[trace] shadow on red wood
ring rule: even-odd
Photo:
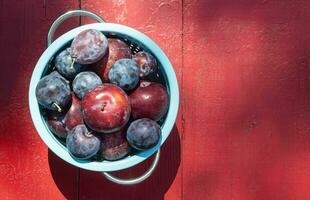
[[[78,194],[73,194],[72,193],[72,188],[68,187],[68,185],[75,185],[75,188],[78,188],[79,180],[79,169],[65,162],[51,151],[52,150],[48,150],[48,160],[50,168],[51,174],[56,184],[58,188],[67,199],[73,199],[78,197]],[[72,175],[74,172],[76,175],[74,178]],[[78,189],[75,191],[78,193]],[[56,180],[62,180],[60,181],[55,181]],[[68,173],[69,171],[73,173]]]

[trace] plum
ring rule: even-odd
[[[70,154],[73,158],[82,159],[88,159],[95,155],[99,150],[101,145],[101,141],[99,137],[88,130],[88,128],[83,124],[79,125],[78,125],[71,130],[68,135],[66,141],[66,145],[68,150]]]
[[[72,129],[76,126],[84,123],[83,120],[82,112],[81,108],[81,104],[80,100],[76,97],[74,93],[72,93],[72,103],[70,108],[65,115],[64,120],[65,127],[67,131],[71,130]]]
[[[38,83],[36,87],[36,97],[40,105],[50,110],[57,110],[60,112],[66,108],[71,102],[71,96],[70,87],[66,79],[56,72],[52,72],[52,73],[42,78]]]
[[[139,119],[132,122],[127,130],[127,133],[126,137],[129,144],[134,148],[138,150],[146,150],[151,148],[157,145],[160,140],[161,136],[161,129],[159,125],[154,121],[150,119],[146,118],[141,118],[143,119]]]
[[[137,84],[138,84],[139,80],[139,69],[135,61],[131,59],[127,59],[126,58],[118,60],[112,65],[108,75],[109,79],[110,82],[117,85],[123,89],[127,91],[134,89]]]
[[[145,51],[143,51],[136,53],[133,57],[133,58],[136,62],[139,68],[140,73],[140,77],[143,78],[147,77],[147,76],[155,71],[157,67],[157,62],[155,58],[149,53]]]
[[[77,96],[81,99],[84,97],[85,93],[98,86],[102,84],[102,82],[99,76],[93,72],[89,71],[85,71],[78,74],[73,81],[72,86],[73,86],[73,90]]]
[[[134,119],[145,118],[149,118],[158,121],[165,115],[168,109],[168,94],[165,88],[162,84],[153,82],[145,81],[141,81],[139,87],[130,94],[130,99],[132,110],[132,115]]]
[[[51,111],[50,110],[47,114],[46,118],[46,122],[49,129],[56,135],[61,138],[66,138],[68,133],[66,129],[65,128],[64,118],[64,114],[59,112]]]
[[[103,69],[101,76],[104,79],[102,80],[108,81],[108,74],[113,64],[118,60],[124,58],[129,58],[129,60],[132,56],[131,50],[127,44],[121,40],[120,39],[112,38],[108,38],[109,48],[108,52],[108,56],[107,61],[102,64],[105,65],[101,68]]]
[[[55,59],[55,66],[57,70],[60,74],[66,78],[71,79],[73,79],[75,76],[86,68],[86,67],[87,66],[76,63],[73,63],[72,57],[70,56],[71,50],[72,49],[68,48],[59,53]]]
[[[70,54],[73,60],[80,64],[91,64],[95,63],[105,56],[104,55],[107,53],[108,47],[108,41],[104,34],[99,31],[95,29],[89,29],[83,31],[76,36],[72,42],[71,47],[71,52]]]
[[[93,130],[104,133],[109,133],[114,132],[119,130],[126,125],[129,120],[131,110],[129,101],[128,97],[124,91],[120,88],[115,85],[106,83],[97,87],[89,92],[85,95],[82,101],[82,112],[85,123]]]
[[[110,160],[117,160],[122,158],[126,156],[129,152],[131,148],[126,139],[126,132],[123,128],[123,130],[113,133],[105,134],[102,135],[102,142],[101,146],[100,153],[103,159]]]

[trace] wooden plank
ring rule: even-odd
[[[46,34],[53,19],[68,9],[78,8],[78,0],[63,1],[59,0],[47,1],[38,0],[26,1],[18,1],[14,0],[8,1],[0,0],[0,43],[2,48],[0,49],[1,59],[0,88],[0,105],[1,109],[0,116],[1,117],[0,126],[0,199],[77,199],[78,190],[77,183],[78,170],[75,168],[66,164],[50,152],[37,134],[33,126],[28,109],[28,92],[30,79],[32,72],[37,60],[46,47]],[[78,18],[65,25],[66,29],[78,24]]]
[[[307,25],[310,19],[309,11],[310,5],[309,1],[246,1],[240,0],[234,1],[222,0],[218,1],[208,0],[185,0],[184,7],[184,107],[185,128],[184,132],[183,177],[184,199],[240,199],[309,199],[310,195],[309,187],[310,137],[309,121],[310,123],[309,62],[310,29]]]
[[[182,48],[181,36],[182,26],[182,5],[181,0],[173,1],[165,1],[155,0],[157,1],[129,0],[104,1],[96,0],[86,0],[82,2],[82,8],[88,10],[92,11],[105,18],[107,21],[127,25],[139,30],[145,33],[158,43],[167,54],[174,66],[181,86],[182,60],[182,56],[181,52]],[[152,199],[156,200],[163,199],[181,199],[181,152],[180,137],[182,137],[181,114],[179,116],[177,124],[173,132],[164,146],[162,150],[162,155],[160,163],[154,174],[145,182],[135,186],[130,187],[126,186],[119,186],[109,182],[100,174],[81,170],[80,179],[80,199],[132,199],[136,200],[143,199]],[[143,173],[149,165],[151,161],[148,161],[132,168],[117,174],[122,177],[131,177]]]

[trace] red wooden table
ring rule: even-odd
[[[304,0],[233,0],[139,0],[24,0],[0,0],[0,53],[1,57],[0,88],[0,199],[131,199],[135,200],[144,199],[184,199],[188,200],[223,199],[259,200],[276,199],[310,199],[310,39],[310,1]],[[28,110],[28,87],[32,71],[37,60],[45,48],[46,33],[53,20],[65,11],[80,8],[92,11],[103,17],[108,21],[128,25],[146,33],[161,46],[171,60],[177,74],[181,91],[181,103],[177,123],[171,135],[163,147],[161,161],[155,173],[144,183],[134,186],[119,186],[109,182],[98,173],[81,170],[67,164],[49,151],[34,130]],[[132,177],[143,172],[150,165],[149,161],[117,174],[123,177]],[[86,21],[77,19],[73,19],[62,27],[59,34]]]

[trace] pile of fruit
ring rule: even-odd
[[[121,39],[107,36],[95,29],[90,29],[81,32],[73,39],[72,43],[56,55],[51,69],[39,82],[36,88],[36,96],[46,123],[49,128],[66,146],[71,156],[76,159],[107,160],[118,160],[129,154],[149,149],[157,145],[161,138],[161,128],[159,123],[167,112],[169,97],[165,86],[157,81],[155,77],[160,79],[157,61],[150,53],[145,51],[133,52],[128,44]]]

